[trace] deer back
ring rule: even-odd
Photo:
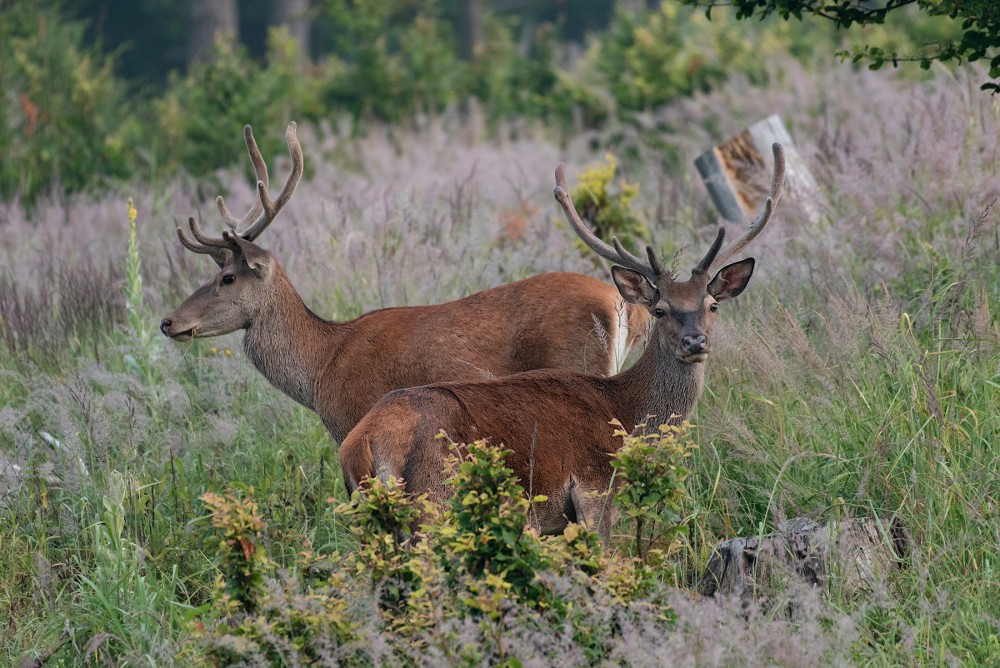
[[[610,245],[596,238],[579,218],[564,187],[564,169],[558,168],[556,196],[575,230],[594,251],[614,262],[614,280],[624,300],[646,309],[655,321],[646,350],[632,368],[609,379],[566,371],[530,372],[478,383],[445,383],[394,392],[382,398],[341,444],[341,461],[348,490],[353,490],[367,477],[402,477],[409,492],[439,498],[443,495],[444,459],[451,446],[436,435],[443,429],[451,440],[465,443],[484,438],[510,451],[506,461],[529,493],[549,496],[540,516],[542,531],[559,531],[571,518],[596,523],[606,539],[611,528],[598,497],[609,492],[613,478],[609,459],[622,445],[610,422],[617,419],[628,432],[649,413],[655,416],[654,424],[687,419],[700,394],[719,303],[739,295],[746,287],[755,265],[752,258],[722,266],[724,262],[740,250],[766,225],[782,184],[783,162],[780,146],[775,145],[775,168],[771,193],[761,214],[735,243],[723,247],[725,232],[721,228],[714,243],[686,281],[676,280],[648,246],[646,261],[624,250],[616,238]]]
[[[559,273],[545,274],[488,290],[445,304],[377,310],[348,323],[333,323],[316,316],[305,305],[277,260],[254,242],[293,196],[303,170],[303,156],[293,122],[285,133],[292,168],[278,197],[269,196],[267,168],[248,125],[243,132],[257,181],[257,201],[241,219],[232,214],[221,197],[216,199],[225,227],[220,237],[206,235],[192,216],[188,221],[189,233],[178,228],[178,236],[185,249],[212,257],[219,271],[161,322],[162,333],[180,342],[245,330],[243,342],[246,355],[270,382],[297,401],[317,412],[335,439],[340,441],[382,395],[394,389],[444,381],[479,380],[540,368],[562,368],[602,375],[617,372],[632,347],[642,341],[650,318],[645,309],[624,303],[613,286],[583,274]]]

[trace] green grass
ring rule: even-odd
[[[798,236],[777,252],[761,237],[771,275],[763,274],[723,317],[721,343],[709,362],[707,386],[696,411],[687,513],[691,529],[657,577],[671,585],[689,581],[720,539],[771,531],[783,518],[877,516],[899,518],[913,539],[909,567],[891,575],[872,592],[853,596],[831,583],[820,606],[804,618],[786,619],[780,610],[746,622],[738,613],[721,618],[678,600],[676,620],[658,620],[650,636],[629,629],[630,614],[583,610],[573,623],[594,628],[593,657],[615,633],[626,650],[711,666],[714,646],[754,645],[748,655],[722,653],[715,663],[795,663],[809,652],[768,645],[782,639],[818,648],[812,663],[849,662],[871,665],[991,665],[1000,659],[996,604],[1000,597],[1000,333],[1000,272],[995,217],[974,218],[992,194],[963,184],[992,165],[990,132],[967,136],[956,177],[944,183],[915,159],[912,178],[928,193],[912,196],[913,187],[852,186],[848,158],[840,173],[828,165],[833,183],[860,193],[855,201],[835,201],[830,221]],[[0,665],[16,665],[22,657],[48,657],[49,665],[165,665],[190,662],[202,626],[220,623],[216,585],[219,569],[203,493],[233,491],[256,500],[267,525],[262,538],[267,557],[297,577],[302,551],[353,553],[359,542],[334,507],[346,500],[335,445],[316,416],[284,397],[255,372],[233,337],[178,347],[155,334],[160,308],[139,285],[140,262],[159,262],[155,246],[141,253],[135,243],[116,274],[124,277],[122,329],[78,319],[60,348],[58,335],[27,349],[0,348],[0,475]],[[445,227],[441,196],[439,216],[419,229],[366,238],[361,268],[308,264],[310,246],[299,247],[299,261],[315,270],[308,288],[320,312],[349,318],[375,306],[385,287],[390,303],[411,288],[418,299],[448,300],[494,275],[521,276],[564,255],[542,256],[548,238],[518,248],[474,229],[486,214],[478,203],[462,231]],[[403,260],[435,236],[475,255],[466,265],[445,258],[428,273],[418,260]],[[387,639],[360,579],[342,594],[373,642]],[[610,556],[622,565],[631,557],[634,527],[623,523],[616,530]],[[370,256],[390,255],[407,269],[401,276],[364,273]],[[913,105],[918,111],[950,99],[950,78],[932,100]],[[986,121],[998,119],[994,101],[976,107]],[[301,217],[313,224],[326,215],[325,202]],[[339,248],[313,243],[321,256],[341,257]],[[531,618],[520,631],[550,633]],[[415,198],[386,205],[420,207]],[[680,210],[698,212],[692,201],[680,201]],[[543,210],[534,220],[546,225],[551,212]],[[163,287],[169,302],[179,287]],[[782,224],[795,225],[794,210]]]
[[[859,620],[859,639],[850,650],[856,660],[877,665],[960,663],[983,666],[996,658],[999,644],[993,605],[1000,595],[996,550],[1000,494],[1000,359],[995,340],[974,340],[967,334],[978,308],[1000,313],[997,267],[976,260],[957,295],[939,287],[942,266],[902,276],[898,289],[931,298],[903,305],[887,296],[866,297],[849,281],[841,294],[802,294],[799,305],[758,292],[738,314],[730,332],[735,342],[711,361],[708,388],[697,411],[697,450],[690,490],[697,540],[695,565],[702,566],[716,540],[770,530],[780,519],[793,516],[895,516],[902,520],[914,542],[912,566],[887,581],[884,595],[861,601],[841,598],[833,588],[831,604]],[[86,375],[86,361],[61,360],[58,372],[31,377],[22,361],[6,357],[2,402],[20,411],[22,432],[38,433],[47,422],[38,402],[52,396],[81,430],[78,449],[61,464],[76,473],[54,482],[42,460],[24,462],[30,473],[3,506],[4,531],[0,533],[0,599],[11,612],[0,645],[0,661],[10,663],[26,651],[40,655],[54,648],[61,662],[130,660],[155,666],[169,660],[196,620],[210,611],[216,569],[204,542],[210,530],[199,495],[232,487],[254,495],[268,524],[265,540],[269,557],[289,565],[307,540],[321,553],[351,549],[354,540],[334,515],[328,498],[345,499],[334,445],[314,415],[286,400],[248,369],[248,362],[203,342],[169,361],[159,340],[147,340],[145,351],[130,349],[127,337],[108,340],[104,376]],[[182,392],[181,411],[160,387],[146,386],[166,371],[135,368],[130,359],[160,359]],[[141,427],[124,412],[106,412],[101,403],[114,393],[145,418]],[[621,526],[621,551],[629,553],[628,527]]]

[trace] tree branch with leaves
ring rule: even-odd
[[[920,45],[914,53],[902,53],[868,45],[837,53],[844,58],[849,58],[854,62],[867,62],[870,69],[878,69],[888,64],[898,66],[904,62],[917,62],[926,70],[935,61],[960,63],[989,59],[989,76],[994,80],[983,83],[981,89],[1000,93],[1000,4],[994,0],[678,0],[684,4],[704,8],[707,16],[717,7],[734,7],[738,19],[764,19],[775,14],[785,20],[801,20],[810,15],[831,21],[838,29],[848,29],[854,26],[877,25],[884,24],[888,18],[915,5],[918,12],[956,23],[956,39]]]

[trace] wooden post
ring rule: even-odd
[[[811,222],[818,222],[822,208],[822,197],[815,179],[797,152],[791,138],[779,116],[773,115],[752,125],[742,132],[696,158],[695,165],[722,217],[734,223],[742,223],[753,217],[762,200],[767,195],[773,161],[771,146],[775,141],[783,145],[785,155],[785,196],[793,199]]]
[[[856,518],[820,523],[804,518],[796,518],[781,525],[778,531],[763,537],[754,536],[723,541],[716,547],[699,582],[698,590],[703,596],[725,595],[738,597],[745,608],[757,604],[767,604],[783,577],[797,578],[808,585],[822,587],[832,578],[848,595],[871,589],[880,577],[903,566],[910,555],[910,538],[899,520],[888,521],[876,518]]]

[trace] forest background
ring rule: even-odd
[[[291,118],[337,131],[362,132],[369,123],[413,124],[430,115],[477,105],[493,128],[501,120],[539,121],[566,138],[587,130],[634,123],[635,117],[684,96],[715,89],[736,76],[761,84],[769,77],[767,59],[783,52],[810,68],[839,56],[879,67],[914,59],[926,67],[936,58],[958,60],[994,56],[1000,22],[990,3],[841,2],[843,14],[824,14],[839,4],[798,0],[713,8],[710,3],[504,0],[421,1],[409,0],[226,0],[175,2],[163,0],[2,0],[0,18],[0,87],[8,93],[0,110],[0,144],[6,152],[0,171],[0,197],[16,197],[29,209],[42,192],[65,195],[137,175],[153,180],[183,171],[197,178],[238,159],[239,138],[217,130],[232,123],[271,127]],[[280,139],[264,138],[266,148],[278,148]],[[737,23],[737,15],[755,19]]]

